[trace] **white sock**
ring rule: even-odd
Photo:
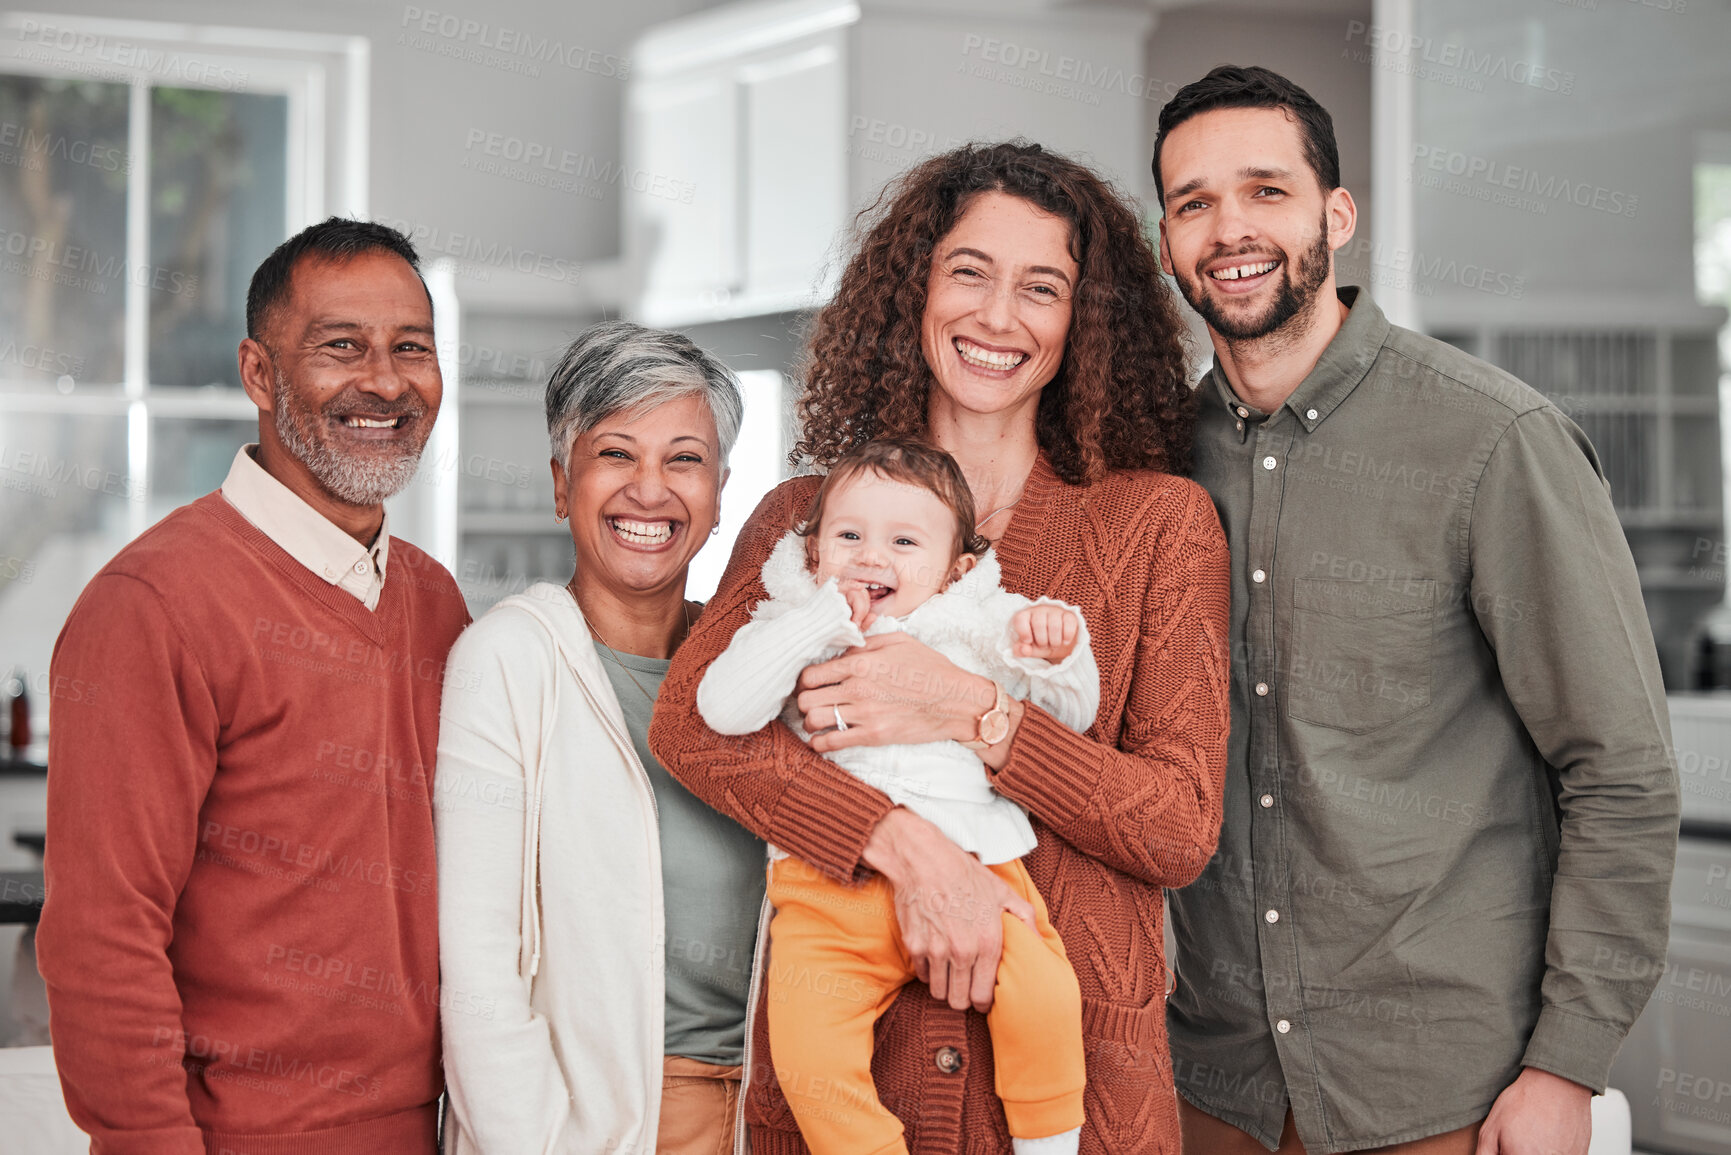
[[[1080,1126],[1055,1135],[1037,1138],[1012,1138],[1013,1155],[1076,1155],[1079,1144]]]

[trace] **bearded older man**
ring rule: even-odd
[[[382,502],[412,478],[442,398],[430,300],[407,238],[381,225],[331,218],[284,242],[254,273],[238,362],[247,394],[259,407],[259,443],[242,448],[220,490],[173,512],[122,551],[86,587],[57,641],[52,675],[101,686],[101,694],[55,705],[50,737],[47,884],[37,952],[49,995],[53,1044],[69,1111],[101,1154],[400,1155],[433,1151],[440,1091],[435,865],[430,785],[446,654],[468,617],[450,574],[410,544],[389,538]]]

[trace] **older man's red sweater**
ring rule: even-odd
[[[468,619],[459,591],[446,570],[406,542],[392,540],[387,578],[376,610],[317,578],[214,493],[173,513],[125,549],[90,582],[65,625],[53,655],[45,905],[37,956],[48,989],[55,1056],[72,1118],[93,1136],[92,1152],[120,1155],[424,1155],[433,1144],[434,1104],[441,1090],[432,776],[440,699],[447,651]]]

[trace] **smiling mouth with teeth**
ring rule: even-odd
[[[1280,265],[1276,259],[1259,262],[1242,264],[1209,271],[1207,275],[1212,279],[1219,281],[1233,281],[1261,275],[1272,271]]]
[[[1030,356],[1022,352],[998,352],[986,349],[963,338],[956,338],[952,343],[965,363],[982,368],[1001,371],[1014,369]]]
[[[608,523],[617,535],[627,542],[642,545],[657,545],[669,541],[673,535],[673,528],[670,521],[642,521],[620,518],[611,518]]]
[[[864,588],[869,600],[874,603],[887,599],[895,594],[895,588],[878,583],[866,582]]]
[[[341,423],[348,428],[369,429],[401,428],[408,419],[408,414],[395,417],[381,418],[350,415],[346,415],[340,418]]]

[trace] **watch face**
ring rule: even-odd
[[[980,739],[988,745],[993,745],[1004,740],[1007,735],[1009,727],[1009,718],[1007,710],[993,709],[979,719],[979,729]]]

